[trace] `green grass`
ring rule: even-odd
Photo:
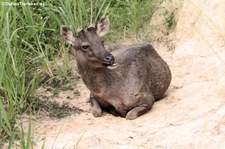
[[[107,37],[111,40],[116,41],[117,39],[126,38],[142,38],[143,32],[142,34],[141,29],[147,25],[150,26],[145,22],[149,21],[156,9],[158,9],[160,4],[161,0],[115,0],[111,2],[111,5],[110,10],[108,15],[109,15],[111,23],[111,34]]]
[[[112,31],[107,38],[109,40],[115,41],[124,37],[133,38],[138,38],[139,33],[139,29],[143,27],[144,22],[150,19],[160,0],[102,0],[57,0],[42,0],[41,2],[45,3],[45,6],[10,6],[0,5],[0,23],[1,27],[0,38],[0,147],[4,142],[8,142],[8,148],[15,146],[18,148],[32,148],[31,121],[29,127],[27,136],[24,135],[24,131],[18,121],[23,113],[33,108],[34,99],[33,97],[36,89],[43,80],[42,76],[48,74],[49,78],[54,77],[50,63],[55,61],[55,59],[59,54],[63,59],[63,67],[60,71],[60,76],[65,76],[70,72],[69,57],[69,47],[62,42],[59,32],[60,25],[67,25],[75,31],[78,27],[85,27],[96,22],[102,16],[108,15],[110,18]],[[16,140],[20,140],[19,145],[16,145]],[[16,4],[17,0],[10,0]],[[27,0],[23,0],[20,2],[30,2]],[[8,1],[1,1],[4,2],[10,2]]]

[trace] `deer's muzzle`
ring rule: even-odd
[[[108,54],[104,56],[103,61],[103,66],[104,64],[107,68],[111,69],[115,69],[117,66],[117,62],[116,64],[115,59],[113,55],[112,54]]]

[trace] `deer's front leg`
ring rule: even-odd
[[[102,111],[101,107],[99,103],[94,96],[90,95],[90,99],[92,112],[94,116],[94,117],[98,117],[102,116]]]

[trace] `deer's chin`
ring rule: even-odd
[[[109,69],[113,69],[117,68],[117,63],[110,64],[104,63],[103,62],[103,66]]]
[[[106,67],[109,69],[113,69],[117,68],[117,63],[115,63]]]

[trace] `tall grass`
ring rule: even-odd
[[[12,7],[1,6],[1,18],[0,22],[2,30],[1,34],[0,55],[1,59],[0,60],[0,99],[1,97],[0,110],[1,115],[0,120],[0,138],[5,140],[8,137],[12,137],[16,134],[14,133],[16,121],[19,115],[24,111],[27,104],[29,104],[37,82],[38,73],[35,74],[35,66],[43,64],[42,60],[45,60],[43,53],[42,48],[39,44],[40,39],[35,35],[38,31],[37,26],[35,26],[31,15],[31,11],[29,7],[21,6],[19,10]],[[23,16],[18,16],[21,12],[24,14]],[[22,20],[19,22],[17,21],[18,17]]]
[[[112,28],[115,28],[109,37],[109,38],[114,40],[122,38],[125,35],[120,33],[125,31],[128,37],[133,35],[137,35],[140,27],[142,27],[144,21],[149,20],[155,9],[155,5],[160,0],[155,0],[151,1],[147,0],[94,0],[57,0],[43,0],[38,3],[44,3],[44,6],[28,6],[24,5],[16,6],[8,6],[0,4],[0,74],[0,147],[7,139],[9,143],[9,148],[14,144],[16,139],[20,139],[20,148],[30,148],[32,145],[31,139],[33,137],[28,135],[28,139],[26,140],[22,129],[18,122],[22,114],[32,107],[34,93],[39,84],[42,79],[43,74],[47,74],[51,77],[54,77],[51,66],[48,63],[55,60],[56,55],[63,55],[64,68],[62,71],[62,75],[66,75],[67,71],[69,68],[68,51],[69,47],[66,46],[61,39],[59,33],[59,29],[61,25],[65,25],[75,30],[79,27],[84,27],[97,22],[100,17],[108,15],[112,23]],[[20,2],[30,2],[27,0],[23,0]],[[13,3],[17,3],[17,0],[12,0]],[[1,1],[5,3],[10,1]],[[28,131],[30,135],[31,128]]]
[[[110,11],[109,15],[111,20],[112,32],[109,36],[111,40],[115,41],[116,39],[125,38],[142,38],[143,33],[140,33],[141,29],[147,24],[147,26],[149,25],[145,22],[149,21],[155,11],[159,8],[159,4],[160,4],[162,0],[113,0],[111,3]]]

